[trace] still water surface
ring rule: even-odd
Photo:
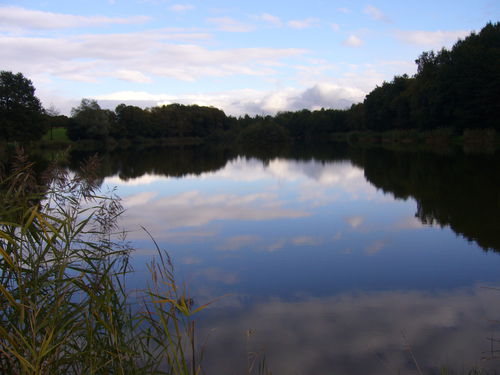
[[[413,355],[424,372],[446,366],[460,371],[476,366],[489,369],[500,369],[500,361],[489,360],[500,346],[488,338],[499,339],[500,292],[486,287],[500,285],[500,225],[498,215],[500,204],[499,156],[424,153],[339,149],[305,153],[296,151],[275,156],[255,157],[198,149],[181,149],[107,155],[103,188],[116,186],[126,209],[122,224],[130,232],[128,238],[138,250],[132,257],[137,276],[131,282],[131,287],[143,287],[147,264],[155,253],[154,247],[140,226],[146,227],[173,259],[177,275],[184,281],[196,302],[203,303],[225,295],[199,317],[201,339],[207,339],[204,362],[208,374],[242,374],[247,372],[249,352],[258,352],[275,374],[417,374]]]

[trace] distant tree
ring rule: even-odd
[[[108,110],[103,110],[95,100],[89,99],[83,99],[78,107],[72,109],[71,114],[72,118],[68,125],[67,133],[69,138],[72,140],[89,139],[103,139],[109,136],[110,130],[114,121],[114,113]]]
[[[383,131],[396,128],[408,128],[412,127],[410,116],[410,109],[409,100],[406,93],[413,80],[406,75],[401,76],[397,76],[390,82],[384,82],[382,86],[378,86],[367,95],[364,101],[365,123],[367,129],[378,131]]]
[[[112,137],[117,139],[122,138],[148,137],[152,134],[151,127],[150,112],[136,106],[132,106],[121,104],[115,108],[116,120],[111,129],[110,134]]]
[[[43,122],[41,118],[44,112],[40,101],[35,95],[35,89],[31,81],[25,77],[20,73],[15,74],[7,71],[0,71],[0,138],[9,141],[24,141],[35,140],[41,138],[46,130]]]
[[[189,106],[190,110],[190,116],[192,124],[192,135],[196,137],[206,137],[218,132],[220,132],[227,129],[228,122],[225,113],[221,110],[216,108],[203,106],[191,105],[193,106]]]
[[[443,49],[436,53],[432,51],[422,53],[416,61],[418,69],[415,86],[411,95],[412,101],[412,115],[417,121],[420,128],[429,128],[441,126],[452,126],[458,130],[469,128],[483,128],[490,127],[499,129],[500,103],[498,99],[500,95],[500,22],[495,24],[489,23],[478,33],[473,33],[464,39],[457,42],[451,50]]]
[[[150,137],[199,137],[203,138],[218,134],[223,131],[228,124],[226,114],[221,110],[216,108],[196,105],[184,105],[175,103],[173,104],[160,106],[149,109],[150,119]]]
[[[361,130],[365,129],[365,112],[363,103],[352,104],[352,106],[346,112],[346,126],[348,130]]]
[[[290,139],[290,137],[286,129],[272,120],[268,119],[265,119],[250,125],[240,132],[238,140],[240,144],[253,148],[264,148],[271,147],[274,145],[278,145],[288,143]]]

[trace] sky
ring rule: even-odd
[[[416,73],[415,59],[424,51],[451,47],[458,39],[480,29],[488,22],[497,22],[500,14],[500,2],[488,0],[465,1],[433,0],[384,1],[380,0],[357,1],[311,0],[307,1],[257,0],[239,2],[224,0],[100,0],[71,1],[0,0],[0,70],[20,72],[32,81],[43,106],[67,115],[84,98],[96,99],[103,108],[113,109],[121,103],[145,107],[173,103],[208,105],[220,108],[230,115],[257,114],[274,114],[278,111],[329,108],[342,109],[361,101],[372,89],[397,75]]]

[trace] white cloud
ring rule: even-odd
[[[140,205],[144,205],[153,200],[158,194],[159,193],[153,192],[143,192],[134,195],[128,196],[123,199],[123,203],[124,207],[130,208],[131,207]]]
[[[148,77],[141,72],[134,70],[122,69],[118,71],[117,71],[115,75],[118,78],[122,80],[139,83],[148,83],[152,81],[151,78]]]
[[[222,251],[232,251],[239,250],[254,244],[260,240],[260,237],[253,235],[242,235],[228,238],[215,249]]]
[[[171,0],[137,0],[142,3],[146,3],[155,4],[155,5],[167,3],[171,2]]]
[[[404,217],[399,220],[393,224],[392,228],[397,231],[404,230],[415,230],[424,228],[425,226],[419,219],[414,216],[410,216],[412,217]]]
[[[292,20],[288,22],[288,26],[295,29],[304,29],[312,27],[318,24],[319,20],[315,18],[305,18],[307,19],[299,20]]]
[[[149,174],[145,174],[140,177],[126,180],[125,180],[117,176],[111,177],[107,177],[103,183],[109,186],[140,186],[147,185],[164,180],[164,176],[160,176]]]
[[[97,96],[96,99],[100,101],[133,102],[131,101],[142,102],[149,102],[157,104],[162,103],[175,102],[179,98],[171,94],[154,94],[143,91],[121,91],[117,92],[111,93]]]
[[[216,237],[218,233],[213,231],[189,230],[184,230],[180,231],[176,231],[166,232],[162,233],[161,238],[162,240],[166,240],[173,243],[181,244],[185,244],[206,243],[210,239]],[[141,231],[142,238],[147,237],[144,235],[144,231]],[[132,234],[127,237],[131,238]],[[148,226],[148,231],[150,229]]]
[[[234,19],[230,17],[222,17],[218,18],[212,18],[208,19],[209,23],[217,27],[218,30],[229,32],[249,32],[254,30],[256,28],[252,25],[246,24]]]
[[[299,181],[309,184],[307,190],[313,191],[318,189],[322,186],[340,186],[349,191],[360,188],[359,183],[362,183],[367,186],[364,178],[362,169],[355,167],[349,162],[340,162],[329,164],[325,164],[317,161],[299,162],[293,162],[289,160],[278,158],[270,160],[265,166],[261,161],[253,160],[249,161],[241,158],[237,158],[229,162],[226,166],[215,174],[211,174],[206,177],[227,179],[233,181],[244,181],[249,182],[269,179],[292,182]]]
[[[344,45],[354,47],[359,47],[363,45],[364,44],[363,40],[356,36],[357,35],[351,34],[343,43]]]
[[[376,240],[368,246],[365,250],[365,253],[368,255],[373,255],[379,252],[384,248],[387,246],[388,242],[387,240]]]
[[[152,196],[148,194],[132,196],[124,200],[124,205],[128,213],[122,220],[122,224],[128,231],[141,226],[147,227],[158,238],[167,238],[180,228],[193,227],[201,227],[220,220],[245,220],[254,221],[271,220],[283,218],[299,218],[311,215],[306,211],[285,208],[283,204],[275,194],[266,193],[242,195],[226,194],[203,195],[198,191],[188,191],[183,193],[152,200]],[[228,243],[225,249],[229,250],[237,241],[235,240],[232,244]],[[248,242],[249,238],[242,237],[237,240]],[[136,234],[132,232],[129,237],[133,239]]]
[[[367,5],[364,9],[364,13],[368,15],[373,19],[379,21],[383,21],[388,22],[389,18],[379,9],[371,5]]]
[[[182,264],[189,265],[201,264],[203,262],[201,258],[195,257],[184,257],[180,259],[180,263]]]
[[[278,17],[267,13],[264,13],[259,16],[255,17],[257,19],[261,21],[263,21],[273,26],[277,27],[281,27],[284,25],[283,24],[282,20]]]
[[[283,249],[286,244],[286,241],[284,240],[278,240],[278,241],[270,245],[266,248],[266,251],[271,252],[275,252],[280,250]]]
[[[146,92],[130,91],[117,92],[99,96],[95,99],[113,102],[112,108],[121,102],[144,101],[146,106],[175,103],[214,106],[222,109],[228,114],[237,115],[246,114],[274,114],[279,111],[298,110],[306,108],[313,110],[324,108],[332,108],[343,109],[348,107],[353,103],[361,101],[366,94],[363,90],[354,87],[337,85],[328,83],[321,83],[304,89],[286,88],[275,91],[239,90],[217,93],[183,95],[161,94],[151,94]]]
[[[151,19],[145,16],[137,16],[124,18],[118,17],[96,16],[81,16],[32,10],[14,6],[2,6],[0,9],[0,30],[9,31],[27,29],[35,30],[39,29],[43,30],[98,26],[114,24],[124,24],[145,23]]]
[[[36,75],[49,75],[65,79],[92,82],[111,77],[137,82],[147,82],[155,76],[187,81],[194,81],[202,77],[224,77],[234,75],[247,75],[262,76],[271,75],[276,72],[269,67],[269,62],[278,62],[282,59],[305,54],[305,50],[295,49],[251,48],[229,49],[209,49],[199,45],[184,42],[187,40],[206,39],[206,34],[183,32],[179,30],[165,29],[126,34],[89,35],[61,37],[57,39],[0,36],[0,48],[3,52],[2,61],[3,68],[22,72],[29,77]]]
[[[193,273],[193,277],[199,277],[206,280],[210,282],[219,282],[224,284],[231,285],[238,283],[239,279],[237,274],[227,272],[227,270],[223,270],[213,267],[203,269],[199,270]]]
[[[91,24],[98,25],[138,22],[144,19],[139,17],[119,18],[97,16],[93,17],[76,16],[31,10],[17,7],[0,7],[11,12],[0,12],[0,29],[17,27],[25,33],[0,34],[0,49],[2,53],[2,69],[22,72],[33,81],[44,104],[54,103],[59,108],[64,105],[65,114],[81,96],[76,92],[69,94],[68,81],[95,83],[91,96],[101,100],[107,100],[111,106],[113,100],[144,106],[175,102],[216,106],[222,108],[229,114],[271,114],[285,110],[332,108],[345,108],[360,100],[378,83],[393,76],[393,73],[384,75],[378,69],[353,71],[339,63],[334,65],[325,60],[319,63],[306,58],[311,51],[295,48],[226,48],[214,42],[215,35],[199,28],[172,28],[150,29],[133,32],[99,34],[95,33],[76,34],[65,30],[54,38],[52,29]],[[230,77],[245,79],[257,77],[261,81],[272,82],[266,89],[243,89],[211,92],[207,86],[194,88],[197,94],[179,94],[175,91],[179,85],[167,92],[152,86],[158,84],[171,87],[165,80],[174,80],[195,83],[207,84],[207,78],[219,80]],[[211,18],[219,26],[232,31],[248,31],[255,26],[243,24],[231,18]],[[277,27],[285,24],[280,18],[270,13],[263,13],[252,18],[256,25]],[[320,21],[309,18],[290,22],[295,27],[308,27]],[[352,46],[360,46],[363,42],[354,34],[345,43]],[[125,88],[119,92],[111,92],[116,85]],[[280,74],[284,67],[293,73]],[[30,36],[33,29],[37,29],[36,37]],[[133,84],[148,84],[146,89]],[[56,88],[50,88],[55,81],[59,81]],[[127,81],[126,86],[121,82],[117,85],[116,80]],[[181,2],[176,5],[186,6],[191,4]],[[57,92],[63,87],[67,92]],[[337,25],[328,25],[336,30]],[[49,33],[42,32],[45,27]]]
[[[396,37],[404,42],[424,47],[425,48],[435,48],[448,47],[454,44],[459,38],[463,38],[470,34],[470,31],[461,30],[453,31],[423,31],[419,30],[413,31],[404,31],[400,30],[395,32]]]
[[[190,4],[174,4],[170,6],[169,9],[174,12],[181,13],[195,9],[195,6],[194,6]]]
[[[275,181],[278,186],[288,183],[299,185],[301,191],[315,192],[325,192],[320,196],[299,193],[292,203],[279,197],[272,186],[266,193],[241,195],[227,193],[203,194],[199,191],[192,191],[164,196],[148,187],[147,192],[128,195],[124,197],[123,203],[128,213],[123,219],[123,223],[127,229],[132,230],[141,224],[162,237],[180,236],[179,228],[192,227],[201,227],[220,220],[261,220],[290,219],[310,216],[309,208],[316,204],[321,205],[328,204],[338,199],[356,199],[355,195],[365,194],[369,196],[375,194],[376,190],[372,185],[366,183],[362,170],[354,166],[349,162],[323,163],[316,161],[299,162],[276,158],[265,164],[258,160],[241,158],[230,160],[221,170],[200,174],[197,179],[222,182],[222,186],[231,181]],[[259,240],[251,234],[229,238],[220,248],[224,250],[237,249]],[[302,235],[296,234],[287,242],[297,245],[319,245],[323,240],[307,234]],[[365,222],[364,216],[351,215],[344,218],[345,222],[354,229],[360,229]],[[127,180],[126,185],[133,186],[137,183],[143,183],[155,180],[153,176]],[[105,180],[106,186],[121,185],[116,176]],[[276,250],[285,246],[280,238],[280,247],[276,247],[276,242],[264,248],[268,250]],[[341,233],[337,232],[332,241],[341,239]],[[168,181],[168,177],[163,177],[163,181]]]
[[[365,93],[359,89],[327,83],[319,83],[305,90],[291,99],[291,107],[297,110],[305,108],[316,110],[316,109],[327,108],[343,109],[350,106],[352,103],[360,101],[364,97]]]
[[[317,246],[321,244],[322,242],[321,240],[310,236],[300,236],[292,239],[292,243],[296,246]]]
[[[336,23],[331,23],[330,26],[334,31],[339,31],[340,29],[340,25]]]
[[[338,8],[337,10],[342,13],[345,14],[350,14],[351,12],[351,10],[347,8],[343,7],[342,8]]]
[[[353,217],[349,217],[345,218],[345,221],[354,229],[361,227],[361,225],[365,222],[365,218],[361,216],[351,216]]]

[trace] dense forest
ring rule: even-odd
[[[44,110],[35,96],[32,83],[20,73],[0,72],[0,137],[5,141],[26,141],[39,139],[51,127],[65,128],[70,140],[117,141],[128,141],[132,144],[141,140],[192,139],[200,141],[229,141],[251,146],[257,145],[266,147],[294,140],[306,140],[329,139],[336,133],[359,131],[382,132],[392,130],[430,131],[441,128],[447,128],[457,135],[467,130],[488,129],[499,130],[500,124],[500,36],[500,23],[489,23],[478,33],[473,33],[458,42],[449,50],[423,52],[416,60],[417,72],[414,76],[402,75],[377,87],[367,95],[362,103],[354,104],[345,110],[327,109],[312,111],[306,109],[294,112],[281,112],[273,116],[244,116],[239,118],[228,116],[220,109],[195,105],[172,104],[144,109],[136,106],[121,104],[113,111],[101,108],[95,99],[83,99],[80,105],[72,110],[70,117],[58,115],[52,111]]]

